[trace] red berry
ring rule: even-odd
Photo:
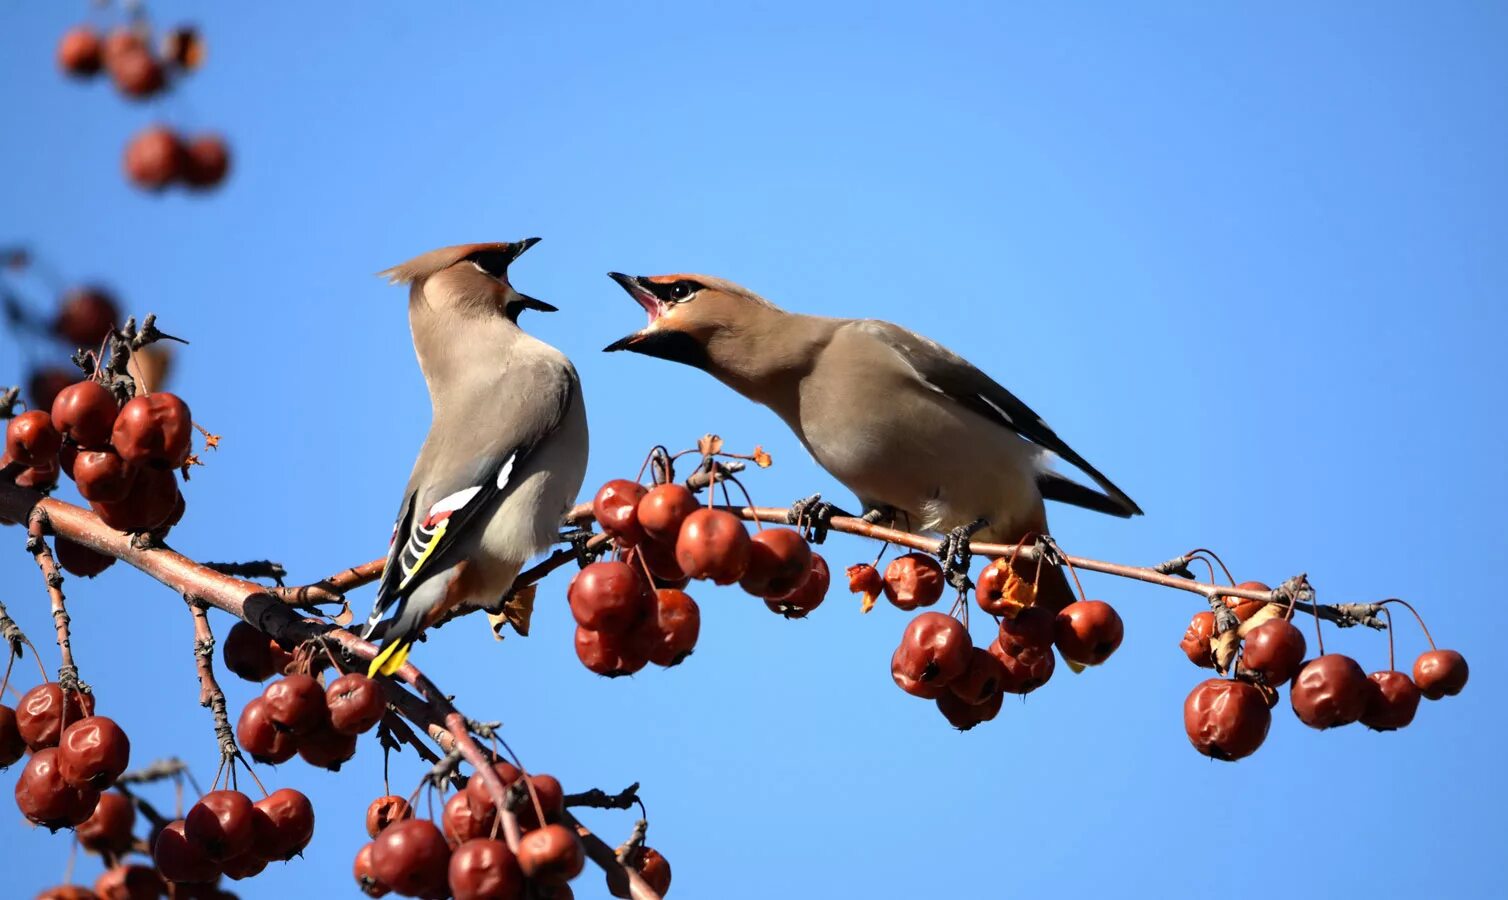
[[[74,347],[88,349],[97,349],[120,321],[119,308],[113,296],[103,288],[92,286],[84,286],[68,290],[61,299],[59,308],[51,329],[63,340]],[[72,383],[76,378],[75,372],[66,383]]]
[[[185,820],[179,819],[168,824],[159,833],[153,845],[152,856],[158,870],[166,880],[177,883],[204,883],[216,881],[221,873],[219,867],[195,844],[187,839],[185,832]]]
[[[922,606],[931,606],[941,597],[945,583],[941,567],[932,557],[919,553],[911,553],[892,560],[884,573],[883,586],[884,593],[891,603],[902,610],[910,611]]]
[[[807,573],[799,585],[790,592],[780,596],[766,599],[765,603],[770,610],[790,619],[803,618],[820,605],[830,586],[830,570],[824,558],[816,552],[811,552]]]
[[[747,568],[750,551],[750,540],[744,525],[732,513],[714,509],[698,509],[686,516],[676,543],[676,560],[684,574],[695,579],[709,579],[720,585],[727,585],[739,580]],[[641,511],[641,522],[649,526]]]
[[[1376,731],[1390,731],[1405,727],[1414,719],[1421,697],[1421,692],[1407,674],[1396,671],[1378,671],[1367,676],[1374,687],[1367,692],[1366,706],[1360,720],[1367,727]]]
[[[52,422],[60,433],[85,449],[104,449],[109,447],[111,433],[119,407],[108,389],[94,381],[82,381],[68,386],[59,392],[51,408]]]
[[[862,594],[866,605],[865,611],[884,590],[885,586],[884,581],[877,569],[872,564],[855,564],[846,569],[850,592]]]
[[[278,728],[271,719],[265,698],[257,697],[245,705],[238,720],[236,731],[237,742],[256,762],[267,764],[279,764],[292,758],[298,752],[297,740],[293,735]]]
[[[647,567],[653,577],[656,587],[684,588],[690,580],[681,569],[676,559],[674,544],[646,540],[630,551],[629,562],[637,568],[639,559]]]
[[[269,863],[258,856],[253,852],[246,853],[220,862],[220,867],[227,878],[238,881],[257,876],[263,872]]]
[[[34,370],[28,378],[26,395],[31,408],[42,410],[51,410],[58,395],[61,391],[75,383],[78,373],[76,369],[67,369],[59,367],[52,367]]]
[[[1189,741],[1199,752],[1214,759],[1231,761],[1247,757],[1262,745],[1271,724],[1271,713],[1261,691],[1245,681],[1215,678],[1201,682],[1188,696],[1184,705],[1184,724]]]
[[[972,647],[968,633],[961,622],[946,614],[931,612],[916,616],[907,626],[892,660],[892,675],[898,686],[909,693],[934,700],[947,685],[964,674],[970,662]]]
[[[58,764],[58,750],[52,746],[34,751],[16,782],[15,795],[17,806],[27,819],[55,831],[60,828],[76,826],[83,823],[93,814],[99,799],[98,791],[86,787],[82,788],[69,784],[63,777]]]
[[[515,856],[501,840],[480,838],[465,842],[456,848],[450,858],[448,869],[448,883],[455,900],[520,900],[524,891],[524,876]]]
[[[1358,720],[1365,710],[1368,692],[1373,687],[1360,667],[1353,659],[1339,654],[1326,654],[1305,664],[1293,681],[1290,691],[1290,701],[1295,713],[1304,724],[1317,729],[1324,729],[1346,725]]]
[[[314,811],[307,797],[299,791],[289,788],[282,788],[255,802],[253,853],[268,861],[289,859],[302,851],[312,837],[314,828]]]
[[[620,547],[628,548],[636,546],[644,540],[645,533],[638,520],[637,506],[647,491],[639,482],[624,479],[615,479],[604,484],[594,497],[592,507],[594,517],[604,533],[615,539]]]
[[[452,849],[468,841],[486,837],[492,832],[496,817],[496,807],[490,803],[473,806],[470,795],[464,790],[452,796],[445,804],[441,819],[444,836]]]
[[[163,35],[161,43],[161,57],[173,65],[186,70],[196,69],[203,63],[206,52],[203,39],[193,26],[184,25],[173,28]]]
[[[25,754],[27,747],[18,727],[15,709],[0,703],[0,769],[10,766]]]
[[[122,794],[112,791],[101,794],[92,815],[76,828],[76,835],[85,849],[98,853],[110,852],[118,855],[126,852],[134,845],[133,833],[136,815],[134,803]]]
[[[145,47],[141,49],[106,53],[105,62],[114,83],[120,93],[130,99],[144,99],[161,91],[166,85],[165,72],[160,64]]]
[[[1123,623],[1113,607],[1103,601],[1090,600],[1071,603],[1057,614],[1055,625],[1055,642],[1059,652],[1067,660],[1084,666],[1099,665],[1106,661],[1120,645],[1123,638]]]
[[[120,409],[112,430],[111,443],[123,460],[138,465],[151,465],[161,468],[175,469],[183,466],[192,448],[193,424],[189,407],[173,393],[160,392],[135,396]]]
[[[680,484],[668,483],[653,487],[646,492],[638,503],[637,516],[639,525],[650,539],[668,545],[676,543],[686,518],[698,509],[699,505],[690,490]]]
[[[953,692],[943,692],[936,700],[939,711],[958,731],[967,731],[979,724],[993,719],[1002,708],[1004,693],[997,691],[978,704],[968,703]]]
[[[31,688],[22,697],[16,709],[17,726],[23,739],[31,750],[57,746],[65,726],[93,715],[95,704],[94,696],[71,690],[66,697],[58,683],[47,682]]]
[[[1191,662],[1203,668],[1214,668],[1215,664],[1211,644],[1215,627],[1214,615],[1212,611],[1203,611],[1194,615],[1179,645]]]
[[[619,633],[627,632],[644,618],[652,606],[652,599],[646,590],[642,576],[626,563],[615,561],[600,561],[589,564],[574,576],[568,588],[568,600],[572,614],[579,626],[596,631]]]
[[[13,462],[29,467],[56,464],[58,453],[62,443],[62,436],[54,426],[48,412],[33,409],[19,414],[12,418],[6,428],[5,453]]]
[[[326,722],[325,727],[297,736],[298,754],[308,764],[331,771],[338,772],[343,764],[355,756],[358,735],[338,732]]]
[[[530,792],[528,798],[516,812],[518,823],[523,830],[531,830],[541,825],[535,805],[536,799],[544,814],[546,823],[558,820],[564,810],[564,791],[559,781],[554,776],[546,774],[527,775]]]
[[[226,668],[244,680],[254,682],[264,681],[279,670],[275,644],[268,636],[246,622],[238,621],[233,626],[222,643],[222,658]]]
[[[993,559],[981,572],[976,582],[975,599],[980,608],[993,615],[1010,617],[1034,602],[1035,590],[1029,576],[1023,569],[1024,562],[1013,564],[1007,557]]]
[[[1050,679],[1055,669],[1055,657],[1051,648],[1041,649],[1008,639],[1002,632],[986,650],[1001,662],[1006,676],[1000,688],[1005,692],[1024,695],[1036,690]],[[1002,645],[1002,639],[1010,645],[1010,649]]]
[[[137,466],[124,460],[112,450],[85,450],[77,452],[71,472],[80,494],[87,500],[104,503],[114,503],[126,499],[137,477]]]
[[[749,559],[744,573],[739,582],[744,591],[759,597],[779,597],[797,588],[810,570],[811,548],[797,531],[787,528],[769,528],[757,531],[750,540]]]
[[[95,551],[62,537],[56,537],[54,549],[58,564],[67,572],[78,577],[89,578],[95,577],[115,563],[115,558]]]
[[[1008,677],[1000,660],[984,648],[971,647],[968,665],[962,674],[949,683],[949,691],[966,704],[975,705],[984,703],[1001,692]]]
[[[347,673],[334,680],[326,690],[326,703],[329,711],[331,727],[336,731],[352,735],[363,733],[376,726],[386,711],[387,705],[381,686],[375,681],[360,673]]]
[[[278,728],[296,735],[308,734],[323,729],[329,723],[329,714],[324,691],[313,677],[305,674],[294,674],[270,683],[263,693],[268,716]]]
[[[219,185],[228,173],[230,158],[228,147],[223,137],[216,135],[200,135],[188,142],[184,149],[185,162],[183,177],[186,184],[192,189],[208,189]]]
[[[1050,651],[1054,644],[1056,624],[1054,614],[1043,607],[1032,606],[1019,611],[1013,618],[1002,618],[998,636],[1003,649],[1008,653],[1016,654],[1024,650]]]
[[[412,818],[414,812],[406,799],[395,795],[386,795],[375,800],[369,805],[366,817],[366,827],[369,837],[375,838],[380,832],[394,822]]]
[[[1251,677],[1271,687],[1281,686],[1293,678],[1303,664],[1307,651],[1307,644],[1302,632],[1289,621],[1282,619],[1271,619],[1256,626],[1245,634],[1239,672],[1243,677]]]
[[[1245,622],[1258,612],[1265,605],[1265,601],[1240,599],[1236,597],[1227,596],[1223,598],[1227,607],[1231,609],[1240,622]],[[1237,589],[1267,592],[1271,590],[1270,586],[1258,581],[1247,581],[1237,585]]]
[[[91,502],[91,507],[108,526],[124,532],[146,532],[160,529],[171,524],[175,515],[181,515],[181,497],[173,471],[151,468],[146,468],[139,471],[125,499],[117,502]]]
[[[249,797],[236,790],[214,790],[204,795],[189,811],[184,820],[184,833],[187,840],[212,860],[220,861],[238,857],[251,851],[254,839],[255,808]]]
[[[377,877],[372,862],[374,847],[374,842],[368,842],[358,851],[353,867],[353,874],[359,889],[365,896],[379,898],[388,894],[392,890]]]
[[[162,878],[152,867],[144,865],[118,865],[101,874],[94,884],[94,891],[100,900],[155,900],[166,895],[168,889]]]
[[[445,894],[448,884],[448,869],[451,851],[440,831],[430,820],[412,819],[392,824],[373,841],[372,870],[378,880],[400,894],[413,897]]]
[[[69,725],[63,732],[60,740],[58,765],[65,780],[76,786],[102,789],[111,786],[129,764],[130,741],[127,735],[113,720],[103,716],[89,716]]]
[[[60,69],[66,74],[77,77],[88,77],[97,74],[102,64],[102,42],[97,32],[89,25],[79,25],[65,32],[58,46],[57,59]]]
[[[700,613],[696,602],[683,591],[668,588],[658,590],[655,595],[656,611],[644,625],[650,633],[648,640],[650,661],[658,665],[667,667],[677,665],[692,653],[698,639],[700,626]]]
[[[575,831],[559,824],[551,824],[529,832],[520,839],[517,860],[524,874],[529,878],[543,885],[562,885],[581,873],[585,861],[584,850]]]
[[[496,806],[486,786],[485,780],[478,774],[473,774],[468,781],[465,789],[470,798],[475,809],[490,809],[495,814]],[[496,761],[492,767],[500,782],[505,788],[513,784],[522,775],[518,768],[505,761]]]
[[[182,178],[185,166],[185,151],[176,134],[166,127],[152,126],[136,134],[125,147],[122,163],[125,174],[134,185],[147,191],[159,191]]]
[[[1461,692],[1468,680],[1469,670],[1465,658],[1458,651],[1437,649],[1422,653],[1413,666],[1413,678],[1423,696],[1431,700],[1438,700],[1445,696],[1455,696]]]
[[[669,890],[671,879],[670,865],[663,855],[653,848],[645,846],[638,849],[625,864],[637,871],[642,879],[658,894],[663,897]],[[627,878],[614,870],[607,873],[607,885],[611,896],[619,898],[629,898],[631,894]]]

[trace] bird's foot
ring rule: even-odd
[[[596,534],[589,528],[583,528],[561,533],[560,540],[570,544],[579,567],[583,568],[596,561],[606,547],[590,548],[589,543]]]
[[[1035,537],[1036,546],[1042,555],[1042,561],[1048,564],[1060,567],[1064,565],[1065,555],[1057,543],[1050,535],[1040,534]]]
[[[970,547],[970,540],[973,534],[987,526],[988,521],[982,517],[972,522],[949,531],[939,544],[937,555],[941,561],[945,578],[956,590],[963,592],[972,588],[973,584],[968,574],[972,558]]]
[[[813,543],[820,544],[824,543],[829,530],[831,519],[837,515],[845,515],[842,510],[829,503],[822,501],[820,494],[814,494],[809,497],[798,500],[792,504],[788,512],[787,521],[801,531],[804,537]]]
[[[896,511],[893,507],[885,506],[879,506],[867,510],[860,519],[865,522],[872,525],[882,525],[893,526],[896,519]]]

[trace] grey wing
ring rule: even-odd
[[[891,323],[875,320],[861,320],[854,324],[887,344],[910,366],[927,385],[987,419],[1011,429],[1026,439],[1056,454],[1089,476],[1105,493],[1101,494],[1054,473],[1044,472],[1039,481],[1044,497],[1124,517],[1143,514],[1132,499],[1090,464],[1053,431],[1041,417],[1005,388],[967,361],[933,341]]]

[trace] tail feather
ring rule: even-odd
[[[1118,517],[1127,518],[1141,514],[1141,510],[1127,498],[1106,494],[1052,471],[1045,470],[1039,473],[1037,484],[1043,498]]]
[[[415,605],[405,598],[399,602],[395,615],[389,621],[380,651],[370,664],[368,677],[374,677],[378,674],[392,676],[403,666],[412,647],[423,627],[422,614]],[[370,623],[366,633],[370,634],[377,623]]]
[[[405,663],[412,645],[412,639],[396,638],[386,644],[372,661],[369,668],[368,677],[373,678],[379,675],[391,676],[397,673]]]

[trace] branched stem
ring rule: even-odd
[[[52,529],[47,513],[38,505],[26,513],[27,529],[27,549],[34,557],[42,573],[49,597],[61,659],[58,677],[59,685],[65,692],[76,691],[88,692],[88,685],[80,681],[71,648],[70,621],[62,586],[64,580],[44,536]]]
[[[240,755],[229,720],[225,696],[215,676],[213,663],[215,640],[207,617],[205,604],[186,596],[186,600],[192,612],[195,638],[194,650],[200,687],[200,705],[211,709],[214,720],[214,728],[223,765],[237,759]]]

